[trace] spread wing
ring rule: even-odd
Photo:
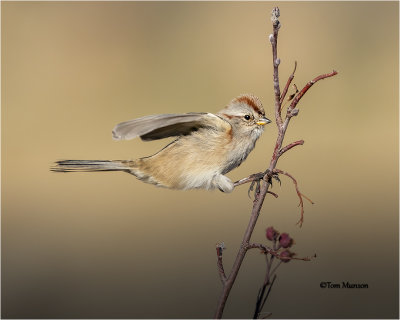
[[[209,113],[187,113],[185,114],[170,114],[152,115],[120,123],[116,125],[112,132],[114,140],[129,140],[138,137],[145,141],[155,140],[173,136],[187,135],[202,128],[208,127],[217,130],[230,130],[230,124],[226,121],[219,117]]]

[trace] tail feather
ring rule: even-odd
[[[50,170],[54,172],[86,172],[107,171],[125,171],[129,172],[130,171],[128,166],[123,163],[127,161],[113,160],[59,160],[61,161],[56,161],[54,166]]]

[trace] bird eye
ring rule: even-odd
[[[243,117],[247,120],[250,120],[251,116],[250,118],[250,115],[246,115]]]

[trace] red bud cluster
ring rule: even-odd
[[[296,253],[293,253],[288,250],[283,250],[285,251],[281,252],[279,256],[281,261],[285,263],[289,262],[291,259],[295,254]]]
[[[275,241],[279,235],[279,232],[277,231],[271,226],[266,229],[266,238],[271,241]]]
[[[294,244],[294,240],[292,239],[288,233],[281,233],[275,229],[271,226],[266,229],[266,238],[271,241],[273,242],[273,247],[277,254],[277,257],[284,262],[289,262],[291,259],[295,254],[296,253],[293,253],[288,250],[284,250],[280,252],[276,252],[281,248],[285,249],[289,248]]]
[[[284,248],[288,248],[292,246],[293,244],[293,240],[289,235],[288,233],[282,233],[279,238],[279,242],[280,246]]]

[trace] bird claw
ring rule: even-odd
[[[250,193],[254,190],[254,196],[255,200],[260,192],[260,181],[263,180],[265,173],[259,172],[261,173],[254,174],[252,175],[252,179],[253,179],[248,190],[248,194],[249,198],[251,198]],[[256,186],[255,191],[254,188],[254,186]]]
[[[271,170],[267,169],[264,174],[264,178],[269,184],[270,182],[271,187],[273,187],[272,178],[279,182],[279,183],[281,187],[281,181],[279,177],[277,172],[271,172]]]
[[[273,177],[276,181],[280,182],[279,183],[281,187],[281,181],[278,175],[278,173],[274,173],[272,176],[272,179]],[[272,185],[272,180],[271,182],[271,187]]]
[[[260,192],[260,182],[261,180],[259,179],[257,180],[253,180],[249,188],[248,193],[249,198],[251,198],[250,192],[251,193],[253,191],[254,187],[255,184],[256,186],[256,187],[254,191],[254,198],[256,199],[258,195]]]

